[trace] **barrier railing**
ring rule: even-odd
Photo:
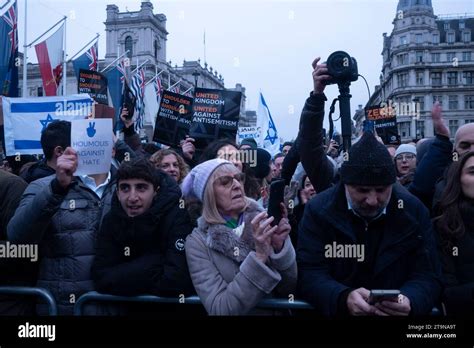
[[[50,316],[57,316],[57,306],[56,302],[54,298],[49,290],[43,288],[33,287],[11,286],[0,286],[0,294],[9,295],[21,295],[36,296],[44,299],[47,303]]]
[[[94,301],[115,302],[120,302],[165,303],[180,303],[196,305],[202,305],[202,303],[198,296],[193,296],[181,298],[173,297],[172,298],[149,295],[143,295],[131,297],[103,294],[93,291],[82,295],[76,302],[74,308],[74,316],[81,316],[83,311],[83,306],[88,302]],[[257,304],[256,308],[277,309],[314,309],[311,305],[303,301],[291,301],[287,299],[280,299],[272,298],[270,299],[264,299]]]

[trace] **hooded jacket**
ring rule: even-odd
[[[98,291],[105,293],[129,296],[143,294],[152,294],[162,296],[176,296],[180,294],[188,295],[194,293],[186,262],[184,247],[185,239],[192,229],[188,214],[185,208],[180,206],[181,191],[173,179],[160,170],[156,172],[159,177],[160,187],[149,210],[137,217],[129,217],[123,209],[115,193],[111,210],[105,217],[98,235],[96,257],[93,266],[93,278]]]

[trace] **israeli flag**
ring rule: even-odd
[[[2,98],[3,105],[4,127],[5,142],[6,152],[8,156],[22,154],[41,154],[43,153],[40,141],[42,131],[52,122],[56,120],[64,120],[69,121],[77,119],[83,119],[92,114],[92,109],[93,101],[88,94],[76,94],[78,95],[65,96],[22,98]]]
[[[261,136],[257,144],[262,147],[269,152],[273,156],[280,152],[280,141],[277,130],[269,109],[265,100],[262,93],[260,92],[259,104],[258,108],[257,121],[257,126],[260,126],[261,132]]]

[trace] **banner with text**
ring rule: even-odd
[[[235,140],[239,121],[242,93],[233,91],[198,88],[195,91],[194,100],[192,110],[192,122],[189,135],[196,140],[195,145],[197,149],[202,149],[209,143],[217,139],[226,138]]]
[[[189,131],[191,125],[192,109],[192,105],[193,99],[189,97],[165,90],[162,95],[159,108],[156,119],[153,140],[154,141],[171,146],[178,146],[181,140],[184,140]]]
[[[390,107],[373,106],[365,109],[367,120],[374,121],[375,125],[375,129],[377,133],[382,139],[385,145],[394,144],[392,145],[397,145],[401,143],[400,137],[398,133],[396,114],[394,109]]]
[[[108,99],[107,88],[108,84],[107,79],[104,75],[98,72],[84,69],[79,69],[78,86],[78,93],[86,93],[90,95],[95,101],[101,104],[108,105]]]

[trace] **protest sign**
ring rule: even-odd
[[[375,125],[375,129],[377,133],[382,139],[385,145],[391,144],[396,145],[401,143],[399,134],[398,133],[396,114],[392,108],[383,107],[379,106],[373,106],[365,109],[367,120],[374,121]]]
[[[107,78],[102,74],[98,72],[84,69],[79,69],[78,86],[78,93],[87,93],[95,100],[99,103],[104,105],[108,105],[107,82]]]
[[[237,132],[240,113],[240,105],[242,96],[241,92],[200,88],[196,88],[192,111],[192,122],[189,135],[196,140],[195,143],[196,148],[202,149],[209,143],[217,139],[226,138],[234,140]]]
[[[93,100],[87,95],[73,95],[66,96],[19,98],[11,98],[3,97],[3,107],[4,125],[5,143],[7,155],[28,154],[43,154],[40,140],[42,131],[52,122],[56,120],[62,120],[71,121],[75,119],[83,119],[93,114],[92,111]]]
[[[74,175],[78,176],[87,174],[88,175],[104,173],[108,173],[110,169],[112,157],[113,140],[112,131],[112,119],[85,119],[83,120],[74,120],[71,124],[71,145],[78,155],[78,166]]]
[[[257,139],[260,137],[261,131],[261,127],[253,126],[251,127],[240,127],[238,128],[237,137],[237,143],[240,144],[244,139],[248,138]]]
[[[185,136],[189,133],[189,129],[191,124],[191,116],[193,99],[189,97],[166,90],[162,95],[159,108],[156,119],[153,140],[157,142],[171,146],[178,146],[181,140],[185,139]]]

